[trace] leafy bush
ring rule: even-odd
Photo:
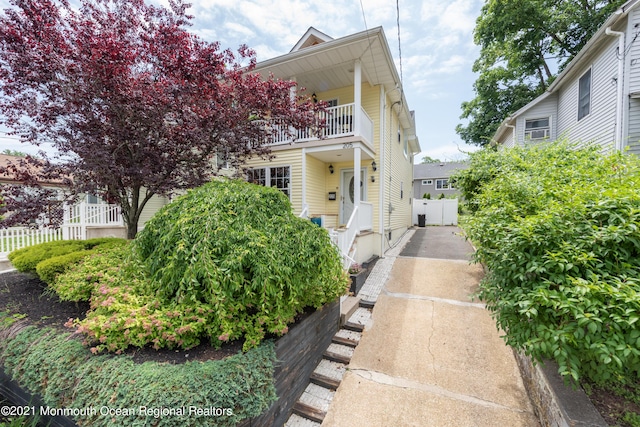
[[[478,248],[476,260],[485,264],[489,272],[481,284],[480,295],[504,332],[507,343],[538,360],[551,357],[558,362],[562,375],[576,380],[583,375],[600,384],[626,375],[638,376],[640,372],[640,178],[640,163],[636,157],[618,154],[600,155],[596,147],[577,148],[567,144],[557,143],[526,148],[506,149],[498,152],[485,150],[471,155],[471,168],[457,175],[456,185],[462,189],[475,212],[466,222],[465,229]]]
[[[197,416],[155,416],[136,413],[132,415],[114,416],[102,415],[100,411],[81,413],[75,418],[78,424],[97,427],[138,426],[235,426],[243,420],[260,415],[277,398],[273,381],[275,350],[272,342],[267,342],[243,354],[236,354],[223,360],[187,363],[174,365],[151,362],[136,364],[128,356],[93,356],[77,339],[50,329],[39,329],[31,326],[20,330],[12,329],[0,330],[0,362],[11,377],[32,392],[40,394],[46,404],[53,408],[138,408],[142,406],[149,408],[178,408],[185,407],[229,409],[224,415],[219,417]]]
[[[41,279],[47,283],[57,293],[61,300],[72,301],[88,301],[97,284],[103,279],[110,283],[114,283],[124,265],[126,257],[130,253],[129,242],[124,239],[119,242],[109,242],[100,244],[89,251],[77,252],[60,257],[52,258],[38,264],[38,273]],[[54,270],[54,279],[49,281],[40,271],[48,269]]]
[[[212,310],[206,329],[214,344],[245,337],[245,350],[255,346],[269,333],[280,335],[288,330],[287,324],[307,306],[319,307],[345,293],[350,279],[343,270],[338,252],[331,242],[327,231],[306,220],[293,215],[288,198],[279,190],[239,181],[223,180],[212,182],[190,192],[162,209],[150,220],[134,241],[134,248],[151,280],[149,293],[160,299],[162,305],[200,305]]]
[[[8,256],[9,260],[18,271],[24,272],[35,273],[37,264],[47,259],[75,252],[84,250],[85,246],[82,241],[70,240],[72,241],[54,241],[26,247],[12,252]]]
[[[49,258],[39,262],[36,266],[36,272],[39,278],[44,282],[50,285],[52,285],[58,275],[68,270],[71,266],[76,264],[91,253],[91,251],[76,251],[69,253]]]
[[[125,240],[117,238],[97,238],[86,240],[65,240],[48,242],[30,246],[12,252],[7,256],[13,265],[18,271],[25,272],[36,273],[36,266],[42,261],[55,257],[69,254],[73,252],[90,250],[98,246],[104,247],[105,246],[122,244]]]

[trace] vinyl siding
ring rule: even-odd
[[[274,158],[270,161],[265,161],[259,158],[249,160],[246,165],[248,168],[290,166],[290,188],[291,192],[290,199],[294,213],[299,214],[302,210],[302,149],[300,148],[295,148],[288,150],[282,150],[273,152]]]
[[[637,31],[635,26],[640,24],[640,8],[636,8],[629,14],[629,21],[626,44],[631,44],[627,58],[627,66],[629,85],[628,93],[636,93],[640,92],[640,38],[632,42],[633,38],[629,37]],[[640,155],[640,99],[627,97],[628,107],[628,133],[626,137],[625,145],[628,149],[630,153]]]
[[[615,134],[616,102],[616,87],[613,79],[617,77],[617,59],[616,55],[617,39],[610,36],[610,41],[601,49],[593,55],[591,61],[586,60],[584,64],[577,72],[571,82],[559,90],[557,136],[566,136],[571,142],[582,143],[594,142],[602,146],[604,152],[614,148]],[[592,72],[590,113],[578,122],[578,86],[580,77],[590,68]]]
[[[550,135],[549,140],[553,141],[557,138],[556,127],[558,112],[558,104],[556,96],[551,96],[535,105],[516,119],[516,137],[519,145],[537,143],[542,141],[540,140],[525,140],[525,128],[527,120],[550,117]]]
[[[391,125],[388,129],[390,142],[388,156],[389,162],[387,171],[391,174],[387,179],[387,203],[385,203],[388,218],[385,222],[385,228],[391,229],[392,233],[392,243],[400,237],[402,231],[411,226],[411,212],[412,208],[411,204],[412,198],[413,167],[411,155],[408,159],[404,153],[404,145],[405,131],[401,129],[400,143],[398,140],[398,121],[395,112],[391,112]],[[392,213],[388,213],[389,203],[392,205]]]
[[[144,228],[145,223],[150,220],[157,211],[165,205],[169,203],[168,199],[162,196],[154,195],[149,200],[145,206],[140,216],[138,224],[138,230]]]

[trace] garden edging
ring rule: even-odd
[[[558,372],[558,366],[555,361],[549,360],[534,365],[529,357],[519,352],[514,350],[514,355],[519,366],[522,378],[537,416],[542,426],[565,427],[604,427],[608,425],[594,406],[582,389],[574,389],[566,385]]]

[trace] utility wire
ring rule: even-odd
[[[403,93],[403,72],[402,61],[401,44],[401,40],[400,19],[400,15],[399,0],[396,0],[397,23],[398,43],[399,61],[401,90]]]

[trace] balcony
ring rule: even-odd
[[[271,124],[276,131],[274,138],[273,145],[296,143],[322,139],[329,139],[345,137],[362,137],[368,144],[373,145],[373,121],[361,107],[358,113],[360,121],[360,130],[356,129],[355,113],[357,109],[355,104],[351,103],[327,108],[324,112],[320,113],[319,119],[324,119],[326,125],[319,136],[309,128],[295,130],[293,139],[289,133],[284,130],[277,132],[280,127],[278,124]]]

